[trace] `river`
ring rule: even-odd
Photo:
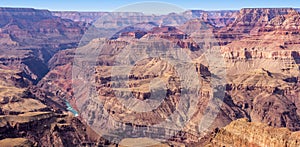
[[[69,102],[65,100],[66,106],[67,106],[67,110],[73,113],[76,118],[78,116],[78,112],[71,106]]]

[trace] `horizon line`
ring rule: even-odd
[[[273,9],[279,8],[277,9],[291,9],[289,8],[295,9],[299,9],[299,7],[243,7],[239,9],[205,9],[197,8],[185,9],[185,11],[238,11],[244,9]],[[5,7],[0,6],[0,8],[18,9],[30,9],[41,10],[45,10],[53,12],[107,12],[105,13],[114,12],[118,12],[116,11],[112,11],[102,10],[104,11],[98,10],[57,10],[44,8],[28,7],[21,7],[7,6],[3,6]],[[130,12],[132,11],[127,11]]]

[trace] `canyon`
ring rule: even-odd
[[[135,12],[124,12],[120,13],[104,12],[65,12],[42,10],[27,8],[0,8],[0,145],[13,146],[127,146],[134,142],[144,142],[148,146],[292,146],[299,146],[300,117],[299,80],[300,59],[299,40],[300,18],[299,9],[287,8],[244,8],[240,10],[209,11],[189,10],[179,14],[170,14],[159,16],[149,16]],[[116,18],[107,22],[110,17]],[[130,19],[121,19],[126,16]]]

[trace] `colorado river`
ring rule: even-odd
[[[76,118],[78,116],[78,112],[72,107],[68,101],[65,101],[67,108],[67,110],[73,113]]]

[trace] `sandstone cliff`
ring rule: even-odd
[[[25,8],[0,8],[0,27],[1,45],[0,50],[1,54],[0,59],[0,64],[12,67],[19,70],[23,70],[27,78],[35,82],[39,81],[48,71],[47,62],[57,51],[76,46],[82,35],[84,30],[84,26],[83,23],[77,23],[57,17],[53,16],[49,10],[40,10]]]
[[[266,124],[249,122],[245,119],[240,119],[230,123],[229,125],[225,127],[215,131],[215,133],[205,146],[241,146],[239,147],[247,146],[258,147],[271,146],[275,146],[282,147],[280,146],[294,147],[299,146],[299,132],[292,132],[285,128],[275,128],[267,126]]]

